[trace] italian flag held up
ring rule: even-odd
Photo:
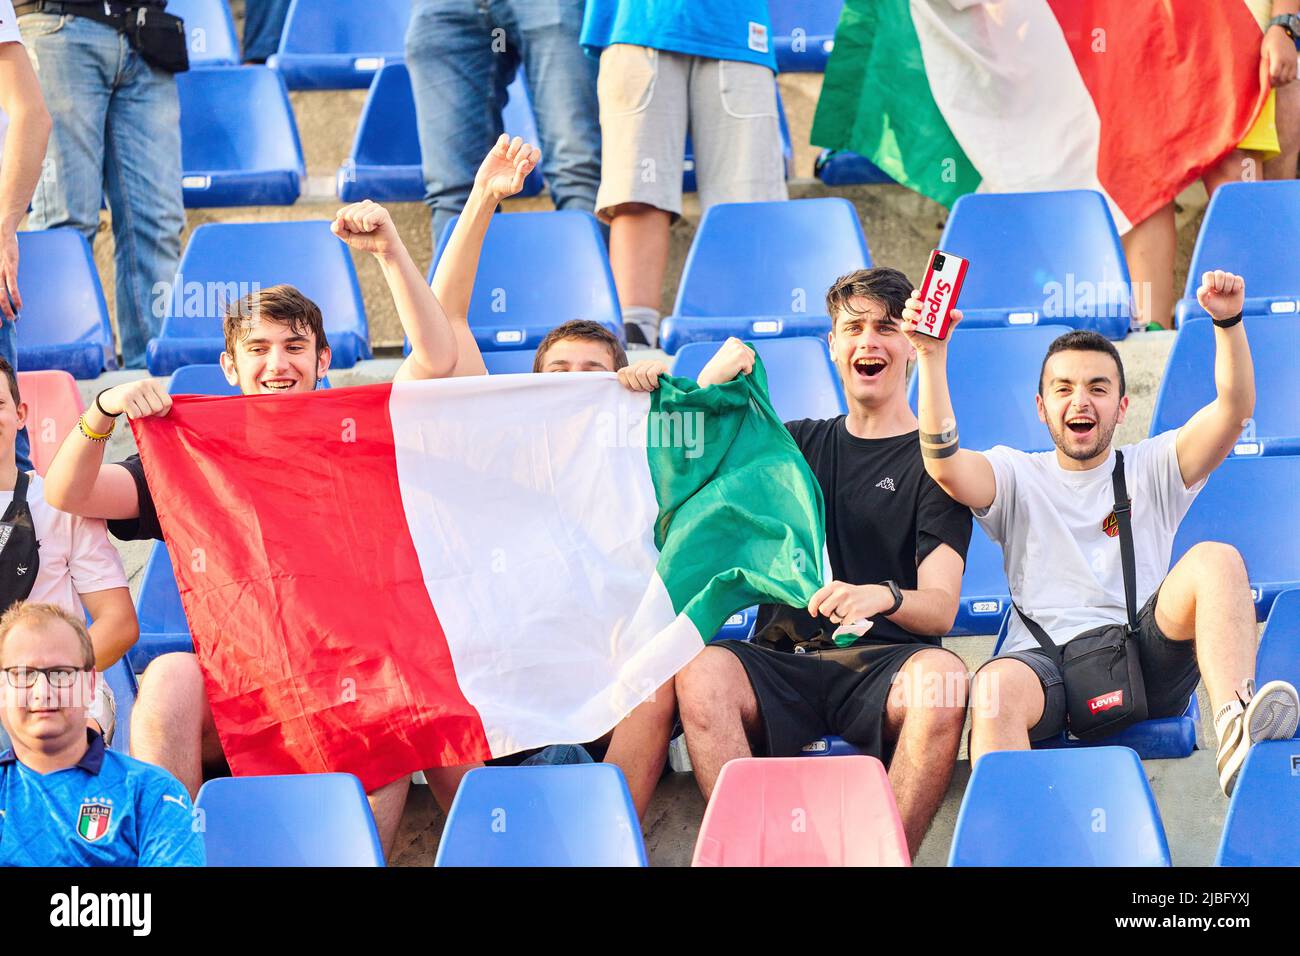
[[[421,768],[466,763],[553,743],[599,738],[694,657],[730,613],[760,601],[804,605],[821,583],[824,530],[821,490],[767,399],[765,373],[757,360],[753,375],[703,390],[687,380],[665,379],[653,397],[623,389],[611,374],[587,373],[478,377],[345,388],[294,396],[178,397],[169,416],[133,422],[226,756],[234,773],[354,772],[368,791]]]
[[[1261,31],[1247,0],[845,0],[811,135],[814,144],[864,154],[895,180],[948,207],[964,193],[1094,189],[1105,195],[1121,234],[1165,205],[1244,138],[1269,93],[1260,70]]]

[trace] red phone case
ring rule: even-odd
[[[937,249],[932,251],[921,288],[922,314],[916,328],[918,332],[939,339],[946,338],[951,324],[951,311],[956,304],[969,263],[961,257]],[[935,269],[935,260],[942,256],[942,268]]]

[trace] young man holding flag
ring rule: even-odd
[[[1215,398],[1180,428],[1116,450],[1111,440],[1129,405],[1120,357],[1111,342],[1090,330],[1065,333],[1050,346],[1040,374],[1037,410],[1057,449],[1031,455],[1000,445],[983,453],[961,448],[946,377],[947,342],[914,331],[921,312],[920,292],[911,291],[901,328],[918,353],[921,448],[927,472],[951,497],[969,507],[991,538],[1001,546],[1016,613],[1012,616],[1003,652],[979,670],[973,682],[971,761],[991,751],[1023,749],[1066,728],[1067,694],[1061,660],[1042,645],[1048,641],[1060,647],[1093,628],[1128,624],[1131,606],[1140,608],[1131,642],[1136,644],[1149,717],[1181,715],[1201,679],[1205,681],[1219,741],[1217,767],[1221,787],[1229,796],[1249,748],[1260,739],[1290,738],[1297,726],[1296,688],[1280,680],[1253,688],[1257,642],[1254,607],[1244,562],[1234,547],[1213,541],[1196,544],[1170,569],[1171,552],[1178,526],[1212,471],[1224,461],[1254,410],[1255,393],[1252,361],[1241,317],[1245,281],[1239,276],[1219,271],[1204,273],[1197,298],[1216,324]],[[1116,486],[1126,488],[1130,509],[1134,595],[1127,595],[1122,553],[1124,530],[1116,512]],[[1088,702],[1095,707],[1112,703],[1099,697]]]
[[[886,762],[911,852],[915,855],[948,787],[965,718],[967,671],[959,658],[939,645],[954,623],[971,527],[969,516],[925,474],[917,444],[917,422],[907,402],[907,367],[913,351],[898,326],[910,283],[898,270],[877,268],[844,275],[827,292],[826,305],[834,327],[827,339],[851,410],[845,417],[785,423],[820,484],[826,508],[826,541],[832,577],[803,608],[764,605],[752,641],[714,641],[676,677],[676,690],[691,761],[701,790],[708,797],[725,762],[750,755],[793,756],[817,737],[833,734]],[[750,370],[755,357],[748,347],[732,338],[701,372],[699,385],[722,383]]]
[[[108,519],[110,532],[123,540],[162,539],[162,531],[138,454],[120,463],[103,464],[104,444],[123,412],[132,420],[170,412],[172,400],[161,380],[147,379],[116,386],[101,393],[85,412],[77,429],[64,441],[46,477],[47,499],[57,508],[78,515]],[[226,346],[220,360],[228,380],[245,395],[288,394],[314,391],[329,367],[330,353],[319,308],[291,286],[277,286],[254,293],[229,309],[225,322]],[[171,654],[158,657],[143,674],[131,732],[134,754],[174,772],[193,796],[211,771],[219,773],[225,762],[195,654]],[[455,368],[455,336],[439,303],[411,259],[386,209],[368,201],[341,208],[331,229],[353,248],[373,254],[381,265],[412,350],[396,374],[397,380],[442,378]],[[507,148],[495,147],[481,166],[475,189],[483,201],[494,204],[518,191],[535,162],[535,152],[517,141]],[[410,779],[405,776],[369,794],[385,851],[395,837]],[[429,770],[430,787],[447,808],[466,766]]]

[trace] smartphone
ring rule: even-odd
[[[937,249],[932,251],[921,288],[922,312],[916,331],[938,339],[946,338],[951,324],[951,312],[957,301],[968,266],[968,261],[958,256]]]

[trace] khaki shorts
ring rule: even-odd
[[[756,64],[692,56],[626,44],[614,44],[601,53],[598,84],[602,138],[602,175],[596,202],[597,216],[608,222],[615,207],[628,203],[643,203],[679,216],[682,208],[683,161],[688,127],[692,138],[699,199],[704,210],[718,203],[788,199],[778,118],[775,76],[770,69]]]

